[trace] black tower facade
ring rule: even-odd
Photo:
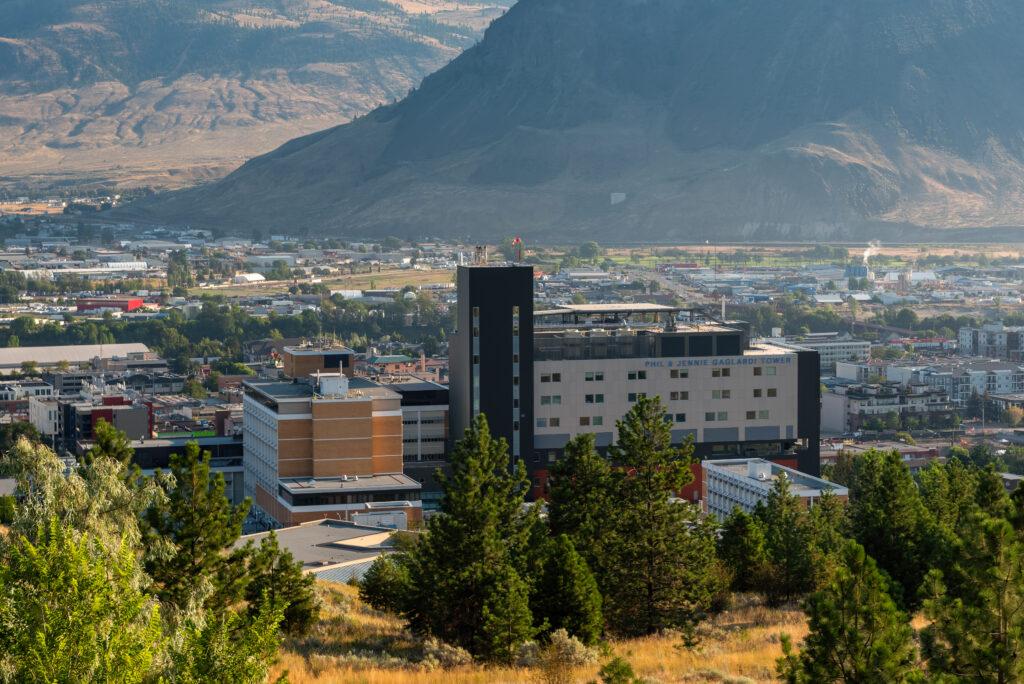
[[[508,442],[511,459],[528,461],[533,449],[534,424],[533,350],[533,266],[477,264],[459,267],[457,273],[457,331],[450,339],[450,408],[452,440],[461,439],[465,430],[478,413],[485,413],[493,437],[502,437]]]

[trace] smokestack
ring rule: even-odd
[[[880,241],[877,240],[869,242],[868,246],[863,253],[862,262],[865,267],[869,265],[869,258],[877,254],[881,245]]]

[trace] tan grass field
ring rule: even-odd
[[[274,677],[287,668],[291,684],[477,684],[496,682],[510,684],[537,684],[540,680],[537,672],[527,668],[465,666],[453,669],[427,670],[415,663],[416,644],[400,619],[375,611],[359,602],[355,588],[322,582],[320,589],[324,604],[321,622],[307,638],[287,641],[282,647],[280,660],[273,673]],[[679,648],[679,639],[665,636],[611,642],[609,649],[631,662],[637,675],[664,684],[703,682],[774,682],[775,660],[781,656],[780,633],[789,633],[796,644],[807,634],[804,614],[794,606],[772,609],[744,597],[738,597],[736,607],[701,625],[702,644],[696,652]],[[598,665],[576,671],[576,682],[596,680]],[[607,662],[611,654],[600,659]]]

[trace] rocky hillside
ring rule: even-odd
[[[250,162],[221,182],[133,207],[134,216],[233,227],[300,221],[311,229],[348,234],[551,235],[612,240],[927,238],[943,228],[967,231],[940,235],[976,237],[972,229],[1024,226],[1024,4],[1011,0],[860,0],[853,2],[731,0],[522,0],[487,30],[484,40],[428,79],[410,96],[347,125],[300,138]]]
[[[511,0],[148,0],[3,0],[0,4],[0,182],[50,182],[75,178],[177,186],[226,173],[253,155],[266,152],[292,137],[342,123],[383,103],[392,103],[475,41],[489,22],[511,5]]]

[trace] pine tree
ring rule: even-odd
[[[168,488],[166,501],[151,507],[144,516],[147,540],[170,540],[174,554],[147,558],[146,569],[155,582],[160,599],[179,608],[185,607],[205,578],[212,583],[212,592],[204,601],[207,607],[221,607],[229,605],[240,598],[246,581],[244,561],[246,553],[242,550],[226,553],[241,535],[241,527],[250,505],[248,500],[233,508],[224,495],[225,483],[222,473],[210,474],[210,452],[201,452],[196,442],[187,442],[184,454],[171,455],[170,466],[174,484]]]
[[[606,545],[608,575],[600,587],[605,600],[604,607],[606,621],[612,631],[626,635],[651,634],[666,628],[675,628],[690,633],[710,599],[713,580],[711,573],[715,562],[713,542],[705,535],[691,534],[689,529],[699,521],[699,509],[687,502],[670,500],[680,489],[693,479],[690,469],[692,442],[679,449],[671,447],[671,427],[659,399],[641,398],[617,424],[618,441],[611,451],[612,458],[629,476],[620,479],[612,501],[615,517],[614,532]]]
[[[937,681],[962,681],[966,679],[990,682],[1024,682],[1024,659],[1019,652],[1024,641],[1024,546],[1008,521],[975,513],[965,522],[963,538],[957,549],[957,561],[948,578],[939,570],[930,571],[924,586],[924,613],[933,622],[922,631],[922,650]]]
[[[850,541],[842,552],[843,561],[826,588],[809,596],[802,605],[808,617],[809,632],[798,655],[793,652],[788,636],[783,636],[783,658],[779,659],[777,667],[780,677],[791,684],[816,684],[820,682],[839,682],[873,684],[877,682],[893,683],[921,681],[915,650],[912,645],[912,632],[907,616],[898,610],[888,592],[888,583],[862,546]]]
[[[855,460],[853,486],[850,493],[850,523],[855,539],[889,576],[893,582],[890,590],[898,605],[911,608],[918,605],[917,590],[930,563],[929,531],[933,528],[930,517],[921,502],[917,488],[906,466],[897,452],[878,452],[870,449]]]
[[[835,568],[841,561],[841,554],[846,544],[849,531],[849,523],[845,504],[829,489],[823,493],[810,511],[808,519],[811,540],[814,588],[820,588],[828,580]]]
[[[746,513],[737,504],[723,523],[717,546],[718,557],[731,573],[731,585],[734,590],[743,592],[764,590],[764,574],[767,568],[767,561],[764,536],[759,522],[753,517]]]
[[[95,442],[83,459],[83,463],[87,466],[93,463],[95,459],[102,457],[110,458],[126,467],[130,466],[134,451],[131,447],[125,432],[119,430],[108,422],[101,418],[96,423],[93,429],[93,434]]]
[[[574,438],[566,445],[563,458],[551,467],[551,483],[547,519],[551,535],[567,534],[600,584],[604,584],[607,574],[606,564],[608,559],[603,547],[611,538],[616,507],[610,499],[622,474],[613,472],[609,461],[594,450],[594,434],[585,433]]]
[[[1000,476],[994,465],[990,463],[984,469],[977,473],[977,488],[975,492],[975,502],[983,513],[992,517],[1007,518],[1012,517],[1013,505]]]
[[[811,545],[811,531],[805,506],[799,497],[790,493],[790,479],[781,474],[775,481],[763,506],[758,508],[758,516],[764,532],[768,571],[764,591],[771,602],[775,603],[788,600],[809,590],[812,586],[814,569]]]
[[[526,553],[527,542],[536,528],[536,512],[523,513],[527,485],[525,468],[521,462],[510,468],[505,440],[492,440],[485,416],[480,414],[450,455],[452,477],[437,473],[444,493],[440,513],[429,520],[426,533],[410,548],[406,560],[411,582],[406,616],[415,632],[432,635],[484,657],[502,657],[511,641],[524,641],[532,635],[532,618],[522,621],[523,614],[529,615],[529,588],[516,569],[514,557]]]
[[[542,574],[538,580],[531,606],[536,623],[547,622],[547,632],[563,629],[586,644],[593,645],[599,639],[602,629],[601,595],[593,575],[567,535],[561,534],[549,543]]]
[[[364,574],[359,583],[359,596],[363,602],[378,610],[399,614],[407,608],[411,582],[404,555],[397,554],[378,557]]]
[[[274,603],[281,603],[284,607],[280,629],[290,636],[304,636],[319,619],[320,607],[317,600],[315,575],[304,573],[301,561],[295,561],[290,551],[280,549],[275,533],[271,531],[261,542],[260,546],[254,550],[249,550],[246,572],[248,579],[245,595],[251,613],[257,612],[262,598],[267,598]]]

